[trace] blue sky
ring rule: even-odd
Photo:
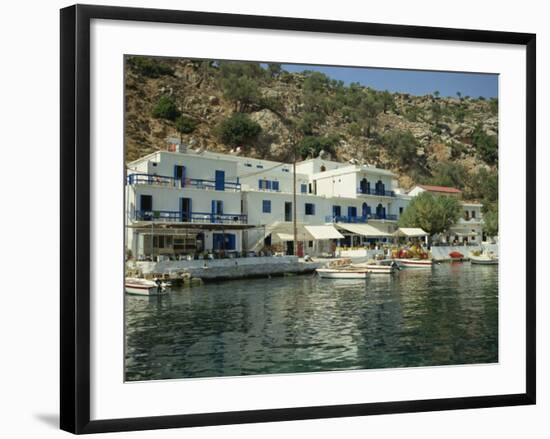
[[[437,90],[443,96],[449,96],[456,97],[456,91],[461,92],[462,96],[468,96],[475,98],[481,96],[488,98],[498,96],[498,74],[425,71],[371,68],[361,67],[336,67],[290,64],[282,64],[283,68],[290,72],[300,72],[304,70],[312,70],[319,71],[334,79],[341,80],[348,86],[352,81],[379,90],[388,90],[392,92],[401,92],[416,95],[430,94]]]

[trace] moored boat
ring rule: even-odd
[[[127,294],[148,296],[165,294],[169,292],[169,283],[164,282],[159,279],[154,280],[150,280],[139,278],[125,278],[125,290]]]
[[[394,260],[398,265],[399,267],[404,268],[431,268],[433,265],[433,261],[430,259],[415,259],[409,258],[411,259],[394,259]]]
[[[472,253],[470,254],[470,258],[471,264],[484,265],[497,265],[498,263],[498,257],[495,253],[491,252],[487,253],[482,253],[478,255]]]
[[[315,270],[321,278],[342,279],[366,279],[370,275],[370,271],[368,269],[360,268],[319,268]]]
[[[399,270],[399,268],[396,262],[390,260],[390,261],[369,262],[352,264],[351,265],[352,268],[360,268],[368,270],[372,274],[392,274]]]

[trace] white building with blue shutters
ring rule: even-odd
[[[180,152],[159,151],[127,164],[126,205],[127,250],[137,259],[162,257],[177,258],[204,252],[229,252],[256,251],[276,247],[285,253],[294,253],[293,214],[293,164],[204,151],[196,151],[179,148]],[[296,216],[299,242],[296,254],[329,254],[336,245],[353,246],[376,240],[386,240],[397,229],[396,222],[412,198],[396,188],[395,175],[389,171],[366,165],[336,162],[319,158],[314,158],[296,163]]]

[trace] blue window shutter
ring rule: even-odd
[[[272,184],[272,189],[276,191],[280,190],[279,189],[279,182],[277,181],[273,181]]]
[[[271,181],[269,180],[267,180],[265,181],[266,185],[266,189],[270,190],[271,188]]]
[[[264,181],[260,180],[258,182],[258,188],[261,189],[263,188],[263,182]]]
[[[211,213],[214,214],[216,213],[216,200],[212,200],[211,203]]]
[[[311,211],[312,209],[312,215],[315,215],[315,204],[311,204],[312,208]]]
[[[224,211],[223,206],[223,201],[219,201],[219,211],[216,213],[223,214]]]

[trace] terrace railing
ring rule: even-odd
[[[366,223],[370,220],[390,220],[395,221],[398,219],[396,214],[369,214],[366,216],[335,216],[331,215],[325,217],[325,222],[330,223],[335,223],[339,222],[346,223]]]
[[[157,210],[148,211],[136,210],[134,214],[134,220],[139,221],[170,222],[203,223],[202,224],[247,224],[247,215],[243,214],[226,214],[202,212],[193,212],[189,213],[177,211]]]
[[[369,188],[363,188],[365,189],[358,188],[357,190],[357,194],[368,195],[384,196],[389,197],[394,197],[396,196],[394,191],[387,190],[383,189]]]
[[[198,189],[215,190],[218,186],[216,181],[207,179],[184,178],[182,179],[170,176],[165,176],[159,175],[134,173],[129,175],[127,181],[129,185],[139,184],[154,185],[159,186],[180,188],[189,187]],[[233,191],[241,191],[241,184],[238,182],[223,181],[223,186],[224,190]]]

